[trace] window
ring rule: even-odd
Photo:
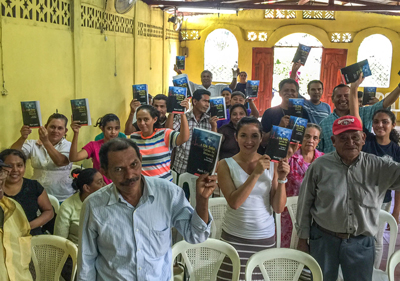
[[[230,82],[232,79],[232,69],[235,64],[238,60],[238,44],[236,39],[234,35],[229,31],[225,29],[216,29],[209,34],[205,42],[204,53],[204,69],[212,72],[213,76],[213,81],[220,82]]]
[[[373,87],[388,88],[390,85],[390,78],[392,59],[392,45],[390,41],[386,36],[379,34],[375,34],[369,36],[362,41],[358,50],[358,54],[357,61],[368,59],[369,65],[373,76],[366,77],[364,81],[360,86],[367,87]]]

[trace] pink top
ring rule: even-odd
[[[298,149],[292,156],[289,160],[290,172],[287,177],[288,182],[286,184],[286,193],[287,197],[298,196],[300,188],[306,172],[311,163],[305,162],[301,153],[301,149]],[[282,231],[281,242],[281,247],[289,248],[290,244],[292,230],[293,228],[290,216],[286,207],[284,211],[281,214],[281,227]],[[312,162],[317,158],[325,154],[315,149],[314,157],[312,160]]]
[[[94,168],[99,171],[100,171],[100,167],[99,152],[101,147],[104,143],[104,139],[103,139],[96,141],[92,141],[87,144],[82,148],[87,151],[88,155],[88,158],[86,159],[90,159],[91,157],[93,164],[93,168]],[[112,181],[103,175],[104,180],[106,184],[108,184],[112,183]]]

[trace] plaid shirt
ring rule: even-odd
[[[188,121],[190,135],[189,140],[181,145],[176,147],[176,152],[173,165],[173,169],[179,174],[185,173],[187,168],[189,153],[193,131],[194,127],[204,129],[211,130],[211,125],[209,121],[210,116],[206,114],[203,114],[198,123],[191,109],[191,111],[186,112],[186,116]],[[174,116],[173,131],[180,131],[181,123],[181,115],[178,114]]]
[[[331,136],[333,135],[332,128],[333,124],[336,119],[340,118],[335,111],[327,117],[321,121],[320,125],[322,129],[321,138],[320,143],[317,148],[321,151],[325,153],[329,153],[336,150],[335,149],[331,140]],[[362,120],[363,126],[369,131],[371,131],[372,127],[373,116],[376,111],[383,108],[383,100],[371,106],[360,107],[359,114]]]

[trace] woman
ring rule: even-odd
[[[262,129],[261,124],[255,117],[243,117],[237,125],[236,139],[240,149],[238,154],[220,161],[218,169],[218,178],[219,186],[226,198],[228,205],[222,228],[221,240],[230,243],[238,252],[241,259],[241,269],[240,280],[244,280],[244,274],[246,262],[251,255],[259,251],[270,248],[275,246],[275,226],[273,212],[279,213],[283,211],[286,203],[286,196],[285,187],[286,177],[289,172],[289,166],[286,160],[282,160],[277,164],[272,163],[269,156],[257,154],[257,150],[262,140]],[[225,259],[218,274],[218,280],[232,280],[232,266],[229,259]],[[253,280],[263,280],[262,275],[253,273]]]
[[[31,159],[31,164],[34,172],[32,179],[36,180],[44,187],[48,194],[55,196],[61,203],[75,192],[71,186],[71,180],[69,176],[72,164],[68,159],[71,145],[71,143],[65,139],[66,134],[68,130],[67,127],[68,120],[63,114],[55,113],[49,117],[45,126],[38,129],[39,135],[39,140],[26,140],[33,130],[25,125],[20,129],[21,137],[10,147],[13,149],[22,150],[27,159]]]
[[[231,157],[239,153],[239,147],[237,142],[235,138],[237,124],[243,117],[247,116],[247,111],[244,105],[240,104],[235,104],[231,109],[230,122],[218,129],[218,133],[223,135],[222,143],[221,144],[219,158],[220,160]]]
[[[46,192],[41,184],[37,181],[24,178],[26,160],[25,156],[20,150],[10,149],[6,149],[0,153],[0,159],[6,164],[12,167],[11,171],[7,177],[4,188],[4,194],[18,202],[21,205],[30,224],[32,236],[43,234],[41,227],[52,219],[54,215],[53,209]],[[38,216],[37,214],[40,209],[41,214]]]
[[[99,153],[101,146],[108,141],[117,137],[120,131],[120,121],[118,117],[114,114],[107,114],[97,120],[95,127],[98,126],[102,131],[104,135],[103,139],[96,141],[92,141],[87,144],[78,152],[78,141],[79,131],[81,127],[78,121],[72,121],[71,127],[74,133],[69,156],[71,162],[75,162],[91,158],[93,163],[93,168],[100,171],[100,166]],[[103,175],[104,180],[106,184],[110,184],[112,181]]]
[[[308,168],[313,161],[324,154],[316,149],[317,146],[320,141],[321,128],[318,124],[308,123],[303,137],[302,146],[298,150],[298,145],[290,146],[288,154],[290,168],[290,172],[287,177],[288,181],[287,184],[286,193],[287,197],[298,196],[303,179]],[[285,208],[281,215],[281,247],[289,248],[293,226],[288,210]]]
[[[159,119],[159,113],[152,105],[142,105],[136,110],[137,124],[140,130],[139,132],[135,132],[131,135],[131,139],[135,141],[139,148],[142,156],[142,174],[146,176],[154,176],[172,181],[173,178],[170,170],[171,158],[171,152],[173,148],[182,144],[189,140],[190,133],[186,114],[181,115],[182,120],[181,124],[180,133],[167,128],[160,128]],[[185,100],[181,102],[181,105],[188,108],[188,102],[186,98]]]
[[[72,171],[73,181],[72,186],[77,192],[65,201],[63,203],[60,207],[58,214],[56,218],[54,234],[68,239],[78,245],[78,239],[79,219],[83,201],[92,193],[96,191],[105,185],[103,177],[96,169],[90,168],[82,170],[78,168]]]
[[[396,117],[392,112],[386,109],[380,109],[374,113],[373,118],[372,127],[375,134],[374,134],[365,129],[363,130],[366,135],[365,143],[362,149],[363,152],[370,153],[386,159],[389,161],[393,161],[400,162],[400,150],[399,143],[400,137],[395,128],[396,124]],[[349,102],[350,114],[362,121],[359,112],[357,89],[364,79],[360,76],[359,80],[351,84],[351,92]],[[381,228],[376,235],[375,256],[374,267],[379,269],[383,252],[383,236],[384,228]],[[392,214],[398,225],[399,223],[400,207],[400,192],[396,191],[395,194],[394,206]],[[388,190],[384,198],[381,209],[390,212],[391,203],[392,199],[391,190]]]

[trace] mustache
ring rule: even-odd
[[[135,182],[139,180],[140,177],[133,177],[135,178],[131,178],[124,181],[120,183],[120,185],[125,186],[129,186],[130,184]]]

